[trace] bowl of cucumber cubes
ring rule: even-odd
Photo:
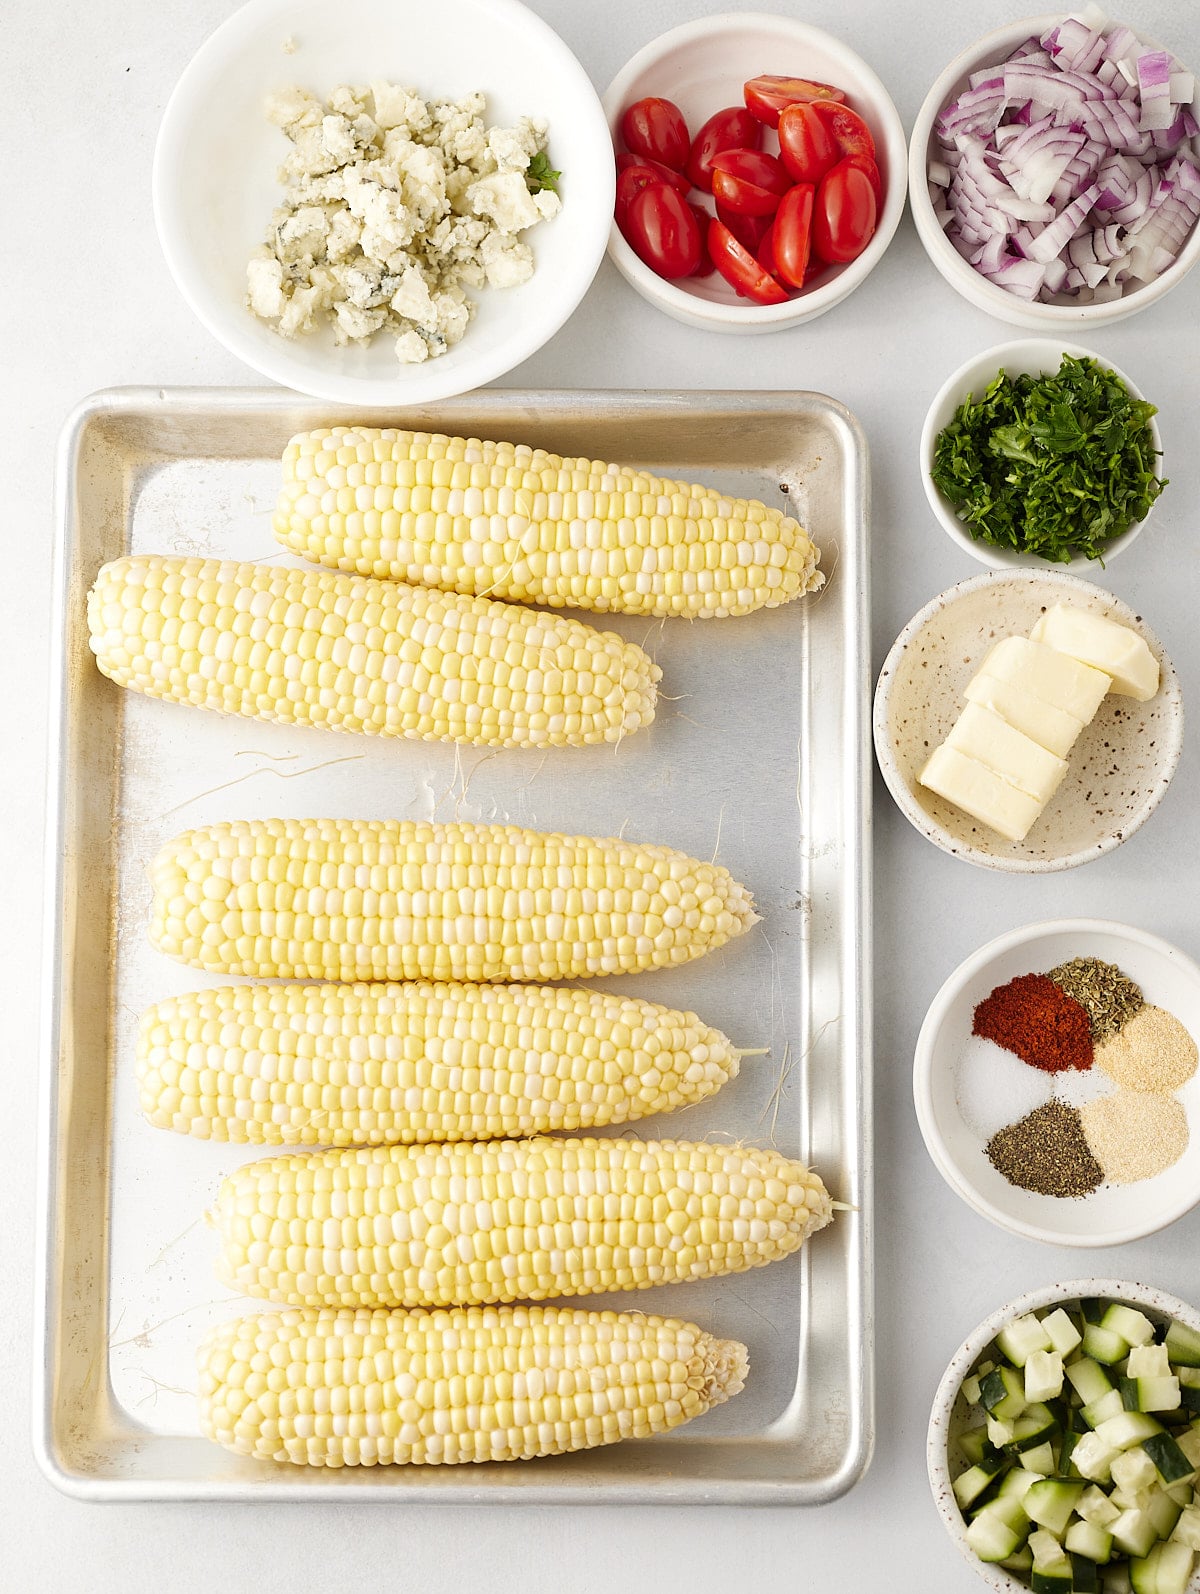
[[[930,1480],[937,1508],[952,1538],[990,1587],[1006,1594],[1194,1594],[1200,1587],[1200,1311],[1163,1291],[1123,1280],[1086,1279],[1032,1291],[993,1314],[968,1337],[947,1367],[934,1402],[926,1448]]]

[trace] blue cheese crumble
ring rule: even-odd
[[[523,116],[514,127],[486,126],[482,92],[457,101],[427,101],[410,88],[379,82],[335,88],[326,102],[298,86],[271,95],[266,108],[268,119],[283,130],[292,146],[278,174],[285,193],[247,267],[247,306],[286,338],[310,331],[321,319],[329,320],[337,344],[366,342],[383,332],[393,333],[399,361],[413,364],[444,353],[461,340],[476,309],[467,289],[517,287],[534,274],[533,252],[521,234],[559,212],[559,195],[526,175],[538,156],[545,167],[546,122]]]

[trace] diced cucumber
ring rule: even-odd
[[[1044,1402],[1057,1397],[1062,1393],[1064,1376],[1063,1359],[1058,1351],[1032,1351],[1024,1364],[1024,1391],[1027,1402]]]
[[[1148,1513],[1136,1508],[1131,1508],[1124,1511],[1110,1526],[1109,1530],[1118,1549],[1131,1557],[1145,1557],[1157,1538],[1154,1527]]]
[[[1195,1490],[1192,1484],[1185,1480],[1178,1483],[1164,1486],[1164,1491],[1181,1509],[1195,1504]]]
[[[1006,1570],[1011,1571],[1026,1578],[1032,1567],[1032,1554],[1026,1545],[999,1563]]]
[[[1184,1507],[1173,1531],[1172,1537],[1174,1541],[1182,1543],[1193,1550],[1200,1550],[1200,1506],[1193,1504]]]
[[[983,1513],[968,1524],[965,1536],[966,1542],[978,1559],[984,1562],[1000,1561],[1010,1556],[1020,1547],[1021,1536],[993,1515]]]
[[[1100,1327],[1121,1336],[1129,1346],[1149,1344],[1154,1338],[1155,1330],[1153,1322],[1140,1311],[1121,1303],[1114,1302],[1107,1307],[1100,1321]]]
[[[1012,1499],[1023,1505],[1024,1496],[1033,1485],[1042,1480],[1045,1475],[1016,1466],[1006,1473],[1000,1483],[997,1493],[997,1498]]]
[[[1185,1594],[1194,1561],[1194,1553],[1187,1547],[1177,1543],[1160,1543],[1152,1547],[1143,1558],[1132,1558],[1130,1564],[1130,1580],[1134,1594]]]
[[[1065,1356],[1081,1344],[1081,1335],[1074,1322],[1064,1309],[1059,1307],[1042,1319],[1042,1326],[1049,1339],[1054,1350]]]
[[[1107,1444],[1118,1450],[1128,1449],[1163,1431],[1162,1426],[1156,1419],[1148,1414],[1122,1411],[1122,1413],[1098,1424],[1096,1430],[1097,1436]]]
[[[1130,1348],[1129,1343],[1121,1335],[1102,1325],[1089,1323],[1085,1329],[1082,1340],[1082,1348],[1088,1357],[1107,1366],[1113,1366],[1125,1359]]]
[[[1120,1452],[1093,1432],[1081,1436],[1072,1453],[1072,1463],[1081,1476],[1098,1483],[1108,1482],[1111,1476],[1111,1464]]]
[[[1181,1515],[1181,1507],[1172,1500],[1163,1489],[1157,1487],[1148,1492],[1146,1510],[1154,1526],[1157,1537],[1161,1540],[1169,1539]]]
[[[1129,1354],[1126,1370],[1126,1376],[1131,1379],[1165,1377],[1171,1374],[1168,1353],[1164,1344],[1134,1345]]]
[[[960,1431],[955,1441],[962,1455],[973,1465],[982,1461],[990,1447],[985,1424],[972,1428]]]
[[[1058,1538],[1063,1534],[1084,1488],[1084,1484],[1047,1478],[1033,1484],[1026,1493],[1022,1503],[1027,1516]]]
[[[1070,1553],[1085,1556],[1095,1563],[1104,1564],[1109,1561],[1112,1551],[1112,1534],[1094,1522],[1080,1519],[1070,1524],[1064,1538],[1064,1546]]]
[[[1186,1374],[1200,1374],[1200,1369],[1181,1367],[1177,1374],[1180,1385],[1180,1406],[1189,1412],[1195,1413],[1200,1412],[1200,1376],[1195,1382],[1185,1378]]]
[[[1178,1366],[1200,1368],[1200,1332],[1176,1320],[1171,1320],[1164,1343],[1170,1362]]]
[[[1173,1412],[1178,1410],[1181,1404],[1179,1379],[1173,1375],[1141,1378],[1136,1381],[1138,1409],[1144,1412]]]
[[[1120,1509],[1113,1504],[1106,1493],[1095,1484],[1085,1490],[1076,1506],[1077,1516],[1100,1527],[1107,1528],[1120,1514]]]
[[[1095,1402],[1114,1388],[1112,1380],[1102,1365],[1089,1357],[1084,1357],[1065,1367],[1065,1375],[1072,1385],[1085,1405]]]
[[[1142,1447],[1136,1446],[1129,1450],[1121,1452],[1113,1462],[1111,1468],[1112,1481],[1119,1489],[1127,1494],[1134,1494],[1148,1489],[1159,1482],[1159,1476],[1152,1460]]]
[[[991,1417],[1002,1422],[1013,1422],[1025,1408],[1024,1386],[1021,1374],[1011,1367],[996,1367],[981,1380],[980,1391],[980,1401]]]
[[[1012,1439],[1014,1430],[1014,1423],[1002,1422],[994,1417],[989,1417],[986,1426],[986,1430],[989,1443],[996,1449],[1000,1449],[1008,1445]]]
[[[1132,1594],[1132,1586],[1129,1578],[1127,1562],[1122,1561],[1110,1563],[1104,1570],[1102,1586],[1104,1594]]]
[[[1081,1408],[1084,1420],[1091,1427],[1097,1427],[1103,1422],[1118,1415],[1126,1409],[1137,1409],[1126,1406],[1122,1391],[1118,1389],[1110,1389],[1105,1395]]]
[[[1043,1403],[1033,1403],[1013,1422],[1013,1433],[1008,1447],[1019,1453],[1040,1445],[1059,1432],[1059,1423],[1051,1410]]]
[[[972,1407],[980,1403],[980,1379],[978,1375],[972,1374],[965,1379],[962,1386],[962,1394],[968,1405]]]
[[[1193,1464],[1177,1442],[1169,1434],[1159,1432],[1145,1438],[1141,1443],[1141,1447],[1153,1464],[1160,1478],[1168,1485],[1191,1477],[1195,1470]]]
[[[1039,1319],[1031,1313],[1015,1319],[1000,1330],[996,1337],[996,1344],[1008,1359],[1015,1365],[1023,1368],[1030,1355],[1036,1351],[1047,1351],[1051,1349],[1051,1341]]]
[[[1080,1310],[1085,1324],[1097,1324],[1102,1320],[1107,1303],[1098,1298],[1080,1298]]]
[[[981,1499],[984,1493],[1011,1465],[1007,1458],[997,1455],[995,1461],[986,1459],[974,1465],[955,1479],[953,1483],[953,1491],[960,1509],[964,1510]]]
[[[1193,1367],[1182,1363],[1174,1369],[1182,1387],[1200,1388],[1200,1367]]]
[[[1091,1558],[1079,1553],[1071,1553],[1069,1557],[1072,1571],[1072,1589],[1075,1594],[1097,1594],[1099,1583],[1097,1563]]]
[[[1033,1559],[1030,1582],[1035,1594],[1070,1594],[1072,1586],[1072,1572],[1070,1559],[1058,1540],[1048,1530],[1039,1530],[1030,1535],[1029,1544]]]
[[[1043,1477],[1057,1475],[1060,1470],[1060,1462],[1053,1444],[1049,1441],[1021,1452],[1020,1459],[1021,1467],[1034,1474]]]
[[[1076,1478],[1081,1476],[1074,1464],[1073,1453],[1082,1434],[1073,1430],[1069,1430],[1063,1435],[1058,1454],[1057,1465],[1053,1474],[1066,1478]]]
[[[1186,1429],[1176,1434],[1176,1441],[1180,1449],[1194,1467],[1200,1469],[1200,1419],[1196,1419]]]

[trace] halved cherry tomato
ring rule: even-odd
[[[728,209],[718,200],[716,208],[717,216],[743,246],[752,254],[757,254],[761,243],[770,225],[770,217],[766,215],[742,213]]]
[[[635,252],[658,275],[668,280],[687,277],[696,271],[701,259],[701,229],[691,206],[675,190],[662,182],[635,194],[629,206],[622,231]]]
[[[798,289],[804,286],[810,255],[813,213],[816,188],[810,183],[802,183],[791,187],[781,200],[771,230],[771,246],[775,275],[787,286]]]
[[[873,138],[866,124],[858,114],[847,106],[826,101],[813,101],[813,109],[825,124],[841,157],[860,154],[875,161],[876,153]]]
[[[788,296],[786,291],[759,263],[753,254],[742,246],[725,224],[714,218],[709,225],[708,244],[710,253],[719,272],[741,295],[761,304],[786,303]]]
[[[710,215],[701,205],[689,201],[689,208],[696,219],[700,234],[701,251],[699,263],[690,275],[697,278],[703,278],[712,274],[715,269],[714,263],[708,250],[707,237]]]
[[[661,185],[668,186],[660,176],[657,170],[648,163],[636,163],[627,167],[620,172],[616,183],[615,218],[620,229],[624,232],[630,206],[636,195],[646,189]]]
[[[742,106],[723,108],[705,122],[693,141],[685,169],[694,186],[711,193],[712,164],[716,155],[725,150],[738,148],[757,150],[761,148],[763,133],[762,125]]]
[[[821,99],[837,102],[845,101],[845,92],[838,88],[822,82],[793,77],[764,74],[746,82],[744,86],[745,105],[757,119],[769,126],[777,126],[781,110],[787,105]]]
[[[633,153],[647,156],[677,170],[682,170],[688,159],[690,140],[686,122],[680,109],[671,101],[656,97],[647,97],[638,101],[623,112],[620,122],[620,133],[628,149]]]
[[[871,183],[876,201],[877,217],[883,208],[883,186],[880,171],[875,161],[867,156],[851,154],[844,158],[848,163],[857,167],[865,173]]]
[[[839,163],[823,179],[817,191],[812,227],[812,247],[822,260],[832,263],[842,263],[854,260],[861,254],[875,231],[877,215],[874,192],[867,174],[847,160]]]
[[[778,160],[773,156],[752,150],[734,149],[719,152],[713,161],[712,188],[714,198],[727,209],[741,214],[760,215],[773,214],[783,193],[789,185],[788,175]]]
[[[691,185],[686,175],[648,157],[630,153],[621,153],[616,156],[618,175],[635,166],[649,168],[661,180],[667,183],[685,196],[691,191]]]
[[[779,276],[774,248],[774,217],[771,221],[755,253],[758,262],[769,275],[777,279]]]
[[[785,107],[779,116],[778,133],[780,145],[780,160],[794,181],[816,184],[839,159],[838,148],[826,123],[811,103],[796,102]]]

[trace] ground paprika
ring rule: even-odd
[[[973,1033],[993,1042],[1047,1073],[1090,1069],[1093,1059],[1090,1018],[1084,1007],[1044,974],[1024,974],[994,989],[974,1010]]]

